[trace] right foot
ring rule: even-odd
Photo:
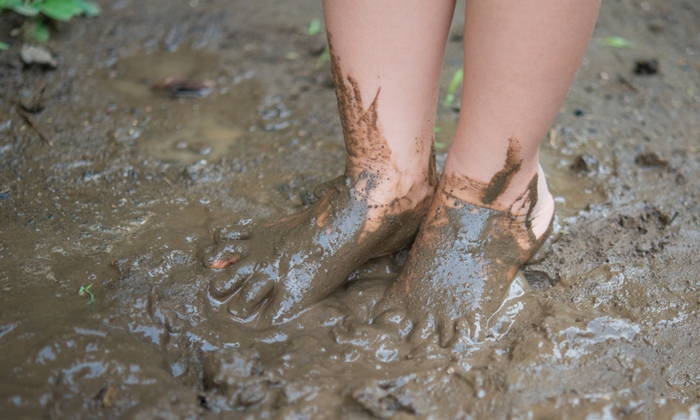
[[[365,110],[356,80],[340,72],[339,61],[330,45],[331,62],[348,157],[345,175],[325,185],[318,201],[305,211],[246,231],[235,229],[219,236],[219,244],[208,250],[204,264],[219,271],[210,286],[210,295],[224,304],[236,320],[243,322],[253,321],[257,327],[285,322],[292,319],[304,309],[327,296],[346,280],[351,273],[367,260],[405,248],[412,242],[427,211],[437,183],[434,152],[424,146],[432,144],[417,137],[417,164],[407,163],[400,167],[385,138],[377,114],[379,91]]]
[[[407,196],[379,202],[363,195],[360,185],[366,187],[372,182],[362,175],[358,181],[342,177],[328,184],[326,193],[306,211],[262,225],[247,232],[242,229],[227,229],[217,237],[218,244],[209,249],[204,264],[220,271],[210,285],[210,295],[227,306],[228,311],[240,322],[255,321],[257,327],[289,321],[303,309],[327,296],[347,279],[354,270],[369,259],[399,250],[411,244],[427,210],[430,200],[429,194]]]

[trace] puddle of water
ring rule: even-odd
[[[235,153],[236,142],[240,139],[244,131],[237,127],[226,124],[222,124],[213,116],[199,113],[184,123],[175,127],[160,126],[150,128],[143,133],[138,143],[144,147],[149,153],[161,160],[176,161],[187,163],[193,163],[203,158],[214,161]]]
[[[109,70],[106,85],[118,97],[118,106],[144,109],[147,114],[145,128],[140,128],[141,122],[136,119],[134,128],[129,130],[128,139],[136,139],[136,144],[153,156],[161,160],[182,162],[188,164],[204,159],[214,161],[226,156],[233,156],[244,147],[239,144],[243,135],[248,133],[258,118],[257,111],[262,99],[261,89],[252,79],[252,73],[242,77],[220,76],[219,57],[198,51],[181,50],[176,52],[158,52],[150,54],[142,54],[122,60]],[[203,98],[176,98],[167,93],[153,90],[151,86],[170,76],[196,80],[216,80],[213,93]]]
[[[167,52],[161,51],[148,54],[140,54],[117,62],[110,71],[110,76],[114,76],[111,81],[116,91],[121,91],[135,97],[145,97],[150,96],[150,86],[169,76],[176,75],[184,78],[197,79],[213,79],[215,75],[214,71],[218,68],[218,56],[200,51],[182,50],[175,52]]]

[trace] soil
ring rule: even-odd
[[[406,258],[405,250],[368,262],[331,296],[285,324],[259,330],[237,322],[207,291],[214,273],[196,255],[211,243],[215,227],[254,224],[295,213],[315,202],[313,187],[342,174],[345,155],[329,63],[320,60],[326,38],[306,33],[310,20],[321,17],[320,1],[292,0],[272,6],[253,1],[177,0],[103,0],[101,17],[57,24],[49,47],[57,61],[56,69],[21,63],[19,40],[9,35],[22,21],[10,13],[0,16],[0,40],[12,46],[0,55],[0,415],[4,418],[583,418],[700,418],[700,124],[697,118],[700,93],[700,4],[693,0],[605,1],[597,27],[578,77],[542,149],[542,163],[558,205],[563,233],[544,260],[527,267],[508,293],[510,305],[484,345],[447,348],[430,344],[415,346],[402,338],[400,322],[394,330],[368,323],[373,307],[397,276]],[[462,7],[460,2],[448,46],[441,88],[441,101],[461,60]],[[438,110],[437,159],[440,167],[456,126],[458,104]],[[188,82],[187,96],[150,88],[172,75]],[[605,46],[605,38],[621,35],[632,43],[630,49]],[[654,63],[654,71],[639,71],[639,62]]]

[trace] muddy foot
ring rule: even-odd
[[[431,338],[437,340],[441,347],[450,347],[460,343],[475,343],[504,333],[509,316],[522,309],[526,286],[525,282],[513,283],[518,270],[537,250],[548,235],[552,213],[540,215],[537,226],[533,223],[538,192],[538,175],[534,177],[526,191],[509,209],[497,209],[473,204],[459,199],[454,195],[474,188],[474,182],[454,175],[449,179],[443,180],[410,253],[403,272],[395,284],[390,287],[375,312],[375,321],[387,318],[383,313],[391,313],[393,322],[412,325],[407,338],[416,345]],[[547,231],[537,237],[533,232],[534,228]],[[551,199],[545,185],[546,199]]]
[[[324,185],[324,195],[306,211],[251,229],[229,229],[218,236],[216,244],[206,251],[205,265],[219,270],[210,286],[210,296],[226,306],[235,320],[262,326],[288,321],[303,309],[325,297],[345,281],[355,269],[369,259],[404,248],[412,241],[427,210],[430,197],[401,197],[380,204],[363,193],[371,183],[364,174],[356,183],[346,176]]]

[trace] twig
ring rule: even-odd
[[[38,126],[34,118],[30,114],[25,111],[19,106],[17,109],[18,114],[24,118],[27,122],[41,138],[43,142],[49,146],[53,146],[53,144],[50,140]]]

